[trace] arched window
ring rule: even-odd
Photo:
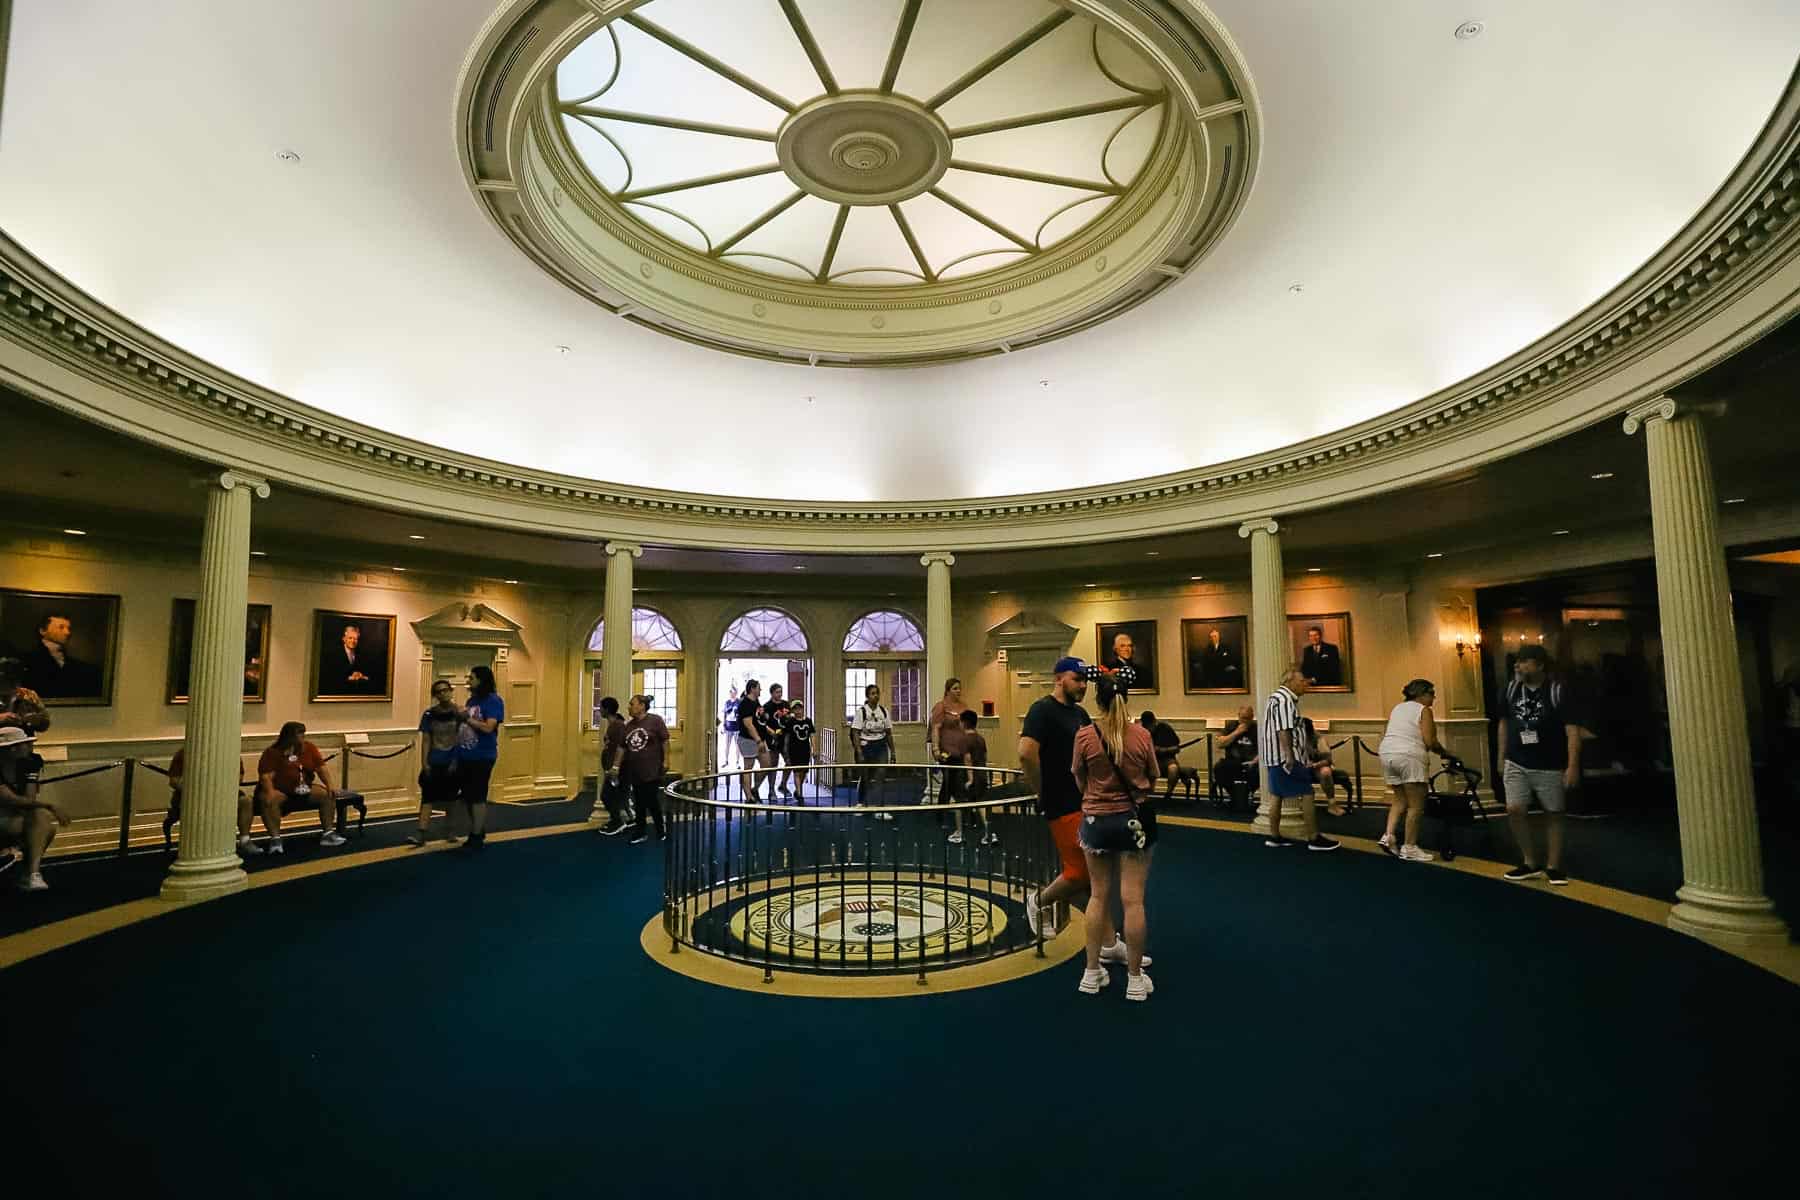
[[[775,609],[754,609],[743,614],[729,626],[721,642],[720,651],[737,651],[742,652],[805,651],[809,648],[806,637],[797,622],[787,614]]]
[[[852,624],[845,638],[843,649],[847,652],[903,652],[924,651],[924,635],[915,622],[901,613],[892,611],[876,611],[863,616]]]
[[[684,650],[679,634],[667,618],[655,610],[647,608],[634,608],[632,615],[632,648],[634,653],[655,652],[679,652]],[[604,651],[604,619],[593,627],[588,649],[599,654]]]

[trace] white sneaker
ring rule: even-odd
[[[1433,853],[1425,851],[1416,845],[1404,845],[1400,850],[1398,856],[1402,861],[1413,862],[1429,862],[1434,861],[1436,857]]]
[[[1393,836],[1385,833],[1378,840],[1379,847],[1389,856],[1398,857],[1398,853]]]
[[[1148,998],[1154,991],[1154,985],[1147,972],[1141,971],[1137,974],[1128,976],[1126,999],[1132,1001],[1142,1001]]]
[[[321,847],[337,847],[346,844],[347,839],[334,831],[329,831],[321,837],[320,843]]]
[[[890,822],[894,820],[893,814],[886,812],[879,812],[874,815],[876,819]]]
[[[283,841],[279,839],[274,839],[268,846],[266,852],[268,855],[277,856],[284,854],[284,845]]]
[[[1028,926],[1034,939],[1041,936],[1041,930],[1043,910],[1039,903],[1040,891],[1034,890],[1026,895],[1024,905]]]
[[[245,857],[263,855],[264,849],[260,846],[248,835],[244,835],[237,839],[236,848],[239,855]]]
[[[18,880],[16,886],[19,891],[26,892],[35,892],[47,890],[49,886],[40,872],[34,872]]]
[[[1129,948],[1122,938],[1117,938],[1110,946],[1104,946],[1100,953],[1101,963],[1129,964]],[[1151,955],[1145,954],[1141,960],[1141,965],[1147,967],[1153,962]]]
[[[989,829],[980,840],[980,845],[988,845],[997,844],[999,840],[998,835]]]
[[[1078,990],[1084,994],[1096,994],[1110,984],[1110,978],[1103,966],[1089,970],[1085,970],[1078,986]]]
[[[946,840],[949,844],[956,845],[962,845],[964,841],[962,832],[959,830],[951,833]]]

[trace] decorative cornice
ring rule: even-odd
[[[1272,536],[1278,534],[1281,527],[1275,517],[1265,517],[1242,522],[1239,526],[1238,532],[1239,538],[1248,538],[1257,532],[1263,532]]]
[[[512,507],[502,523],[564,534],[620,530],[660,544],[852,551],[1038,545],[1175,531],[1240,520],[1274,500],[1289,514],[1468,468],[1611,415],[1710,366],[1800,310],[1800,151],[1800,89],[1792,79],[1775,115],[1730,180],[1686,230],[1614,292],[1545,338],[1488,371],[1390,414],[1328,436],[1234,462],[1125,483],[1030,495],[918,503],[770,501],[630,487],[523,469],[436,448],[325,413],[235,377],[161,340],[73,287],[15,243],[0,234],[0,382],[107,426],[182,452],[217,456],[216,445],[254,443],[270,476],[304,490],[322,489],[321,472],[354,475],[355,495],[374,501],[412,503],[422,488]],[[1700,349],[1680,341],[1720,313],[1725,329],[1708,328]],[[1629,384],[1606,382],[1629,369]]]

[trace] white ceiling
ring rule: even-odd
[[[1347,426],[1455,382],[1530,342],[1608,291],[1689,219],[1732,168],[1775,103],[1800,51],[1800,5],[1787,0],[1581,4],[1496,0],[1453,9],[1435,0],[1216,0],[1212,7],[1250,63],[1263,112],[1263,156],[1253,194],[1236,227],[1191,278],[1120,320],[1028,352],[935,368],[835,370],[781,366],[694,347],[606,316],[544,275],[482,216],[459,173],[449,115],[457,74],[493,0],[159,0],[39,0],[15,6],[0,157],[0,226],[80,286],[167,339],[266,386],[321,408],[467,453],[624,483],[781,498],[912,499],[999,494],[1111,481],[1226,460]],[[899,0],[805,0],[808,17],[834,7],[889,26]],[[1486,21],[1485,37],[1458,42],[1451,31],[1468,17]]]

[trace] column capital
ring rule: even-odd
[[[1265,517],[1241,522],[1238,531],[1240,538],[1248,538],[1255,532],[1261,531],[1273,535],[1280,531],[1280,525],[1275,517]]]
[[[643,548],[640,544],[616,541],[607,541],[604,546],[605,553],[609,557],[627,553],[634,559],[643,557]]]
[[[1652,420],[1672,421],[1679,418],[1699,415],[1722,416],[1728,407],[1724,401],[1696,401],[1661,395],[1639,403],[1628,409],[1623,421],[1623,429],[1626,435],[1635,435]]]
[[[258,499],[267,499],[271,494],[271,488],[266,480],[235,468],[227,468],[215,474],[209,474],[195,481],[195,485],[209,489],[215,487],[228,492],[242,488],[248,490]]]
[[[953,566],[956,561],[954,554],[949,552],[928,552],[920,556],[920,565],[928,567],[934,563],[941,563],[947,567]]]

